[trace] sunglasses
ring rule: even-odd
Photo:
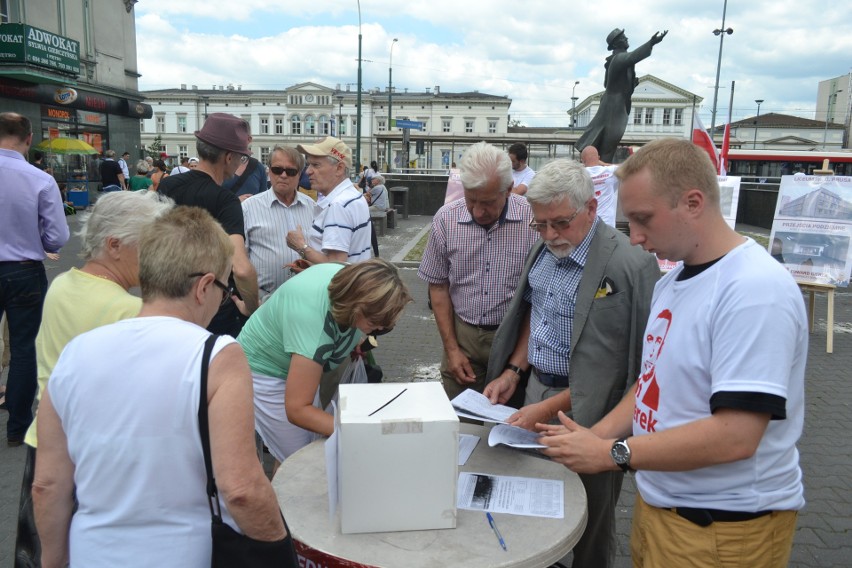
[[[223,294],[223,297],[220,305],[224,306],[234,293],[235,293],[234,288],[224,284],[214,277],[213,284],[221,290]],[[188,275],[189,278],[201,277],[208,273],[193,273]]]
[[[286,173],[286,175],[290,177],[294,177],[299,174],[299,170],[295,168],[286,168],[278,166],[270,166],[270,171],[276,175],[279,176]]]

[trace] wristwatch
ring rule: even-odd
[[[611,449],[611,456],[616,465],[617,465],[625,472],[631,471],[630,470],[631,451],[625,439],[621,439],[614,442]]]
[[[308,250],[309,246],[306,242],[304,246],[300,248],[298,252],[301,258],[305,259],[306,257],[306,251]]]

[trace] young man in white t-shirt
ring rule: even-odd
[[[535,175],[535,171],[527,165],[528,153],[526,146],[520,143],[515,143],[510,146],[507,152],[510,158],[512,167],[513,187],[511,192],[521,195],[526,194],[530,183]]]
[[[593,146],[587,146],[581,153],[581,160],[592,178],[594,185],[594,192],[598,205],[597,212],[602,221],[615,228],[616,218],[618,187],[618,181],[615,175],[618,166],[602,162],[597,149]]]
[[[804,412],[804,377],[808,339],[807,319],[800,292],[791,275],[760,246],[732,230],[722,217],[715,171],[705,152],[685,139],[663,139],[651,143],[629,158],[618,170],[622,209],[630,224],[631,241],[667,260],[684,262],[657,283],[646,330],[642,372],[632,393],[596,425],[587,430],[560,414],[561,426],[543,426],[545,453],[575,471],[585,473],[619,469],[636,471],[637,492],[630,553],[635,567],[698,566],[783,567],[789,560],[798,509],[805,505],[796,443],[802,432]]]

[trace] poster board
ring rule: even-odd
[[[809,175],[782,176],[769,243],[770,254],[785,266],[798,282],[834,285],[840,287],[848,286],[852,260],[850,245],[852,238],[852,177]]]
[[[451,169],[449,174],[444,204],[446,204],[461,198],[464,197],[464,191],[460,176],[460,169],[456,168]]]
[[[720,192],[720,206],[723,216],[730,227],[735,230],[738,207],[741,179],[739,176],[717,176]]]

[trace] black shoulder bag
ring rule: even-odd
[[[213,473],[210,449],[207,395],[207,383],[209,362],[211,353],[218,336],[212,334],[206,341],[202,357],[201,370],[200,400],[198,418],[207,478],[207,491],[212,520],[212,568],[233,568],[249,566],[263,568],[271,567],[295,568],[299,566],[289,529],[284,521],[288,534],[283,540],[271,542],[258,541],[236,531],[222,520],[218,492]]]
[[[260,165],[259,161],[252,157],[250,157],[249,162],[243,172],[236,181],[234,185],[230,189],[234,194],[238,194],[239,191],[246,181],[253,173],[256,168]]]

